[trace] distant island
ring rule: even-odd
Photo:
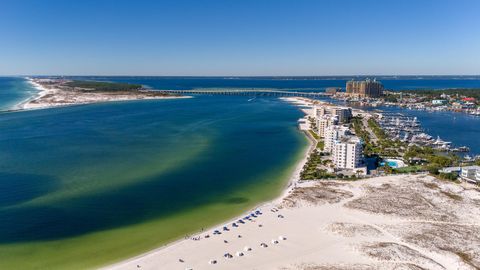
[[[38,109],[63,106],[104,102],[132,100],[153,99],[185,98],[187,96],[182,96],[163,92],[145,88],[143,85],[138,84],[111,82],[80,80],[71,80],[60,78],[28,78],[29,82],[40,91],[38,95],[24,102],[18,106],[18,109]]]

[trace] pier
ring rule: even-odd
[[[215,90],[209,89],[201,90],[195,89],[197,90],[158,90],[161,92],[173,94],[191,94],[214,95],[228,95],[251,96],[262,96],[285,97],[291,96],[302,97],[308,97],[312,98],[319,97],[325,97],[331,94],[324,92],[306,92],[296,91],[276,90],[272,90],[264,89],[266,90],[258,89],[213,89]]]

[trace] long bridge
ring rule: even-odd
[[[159,90],[164,93],[177,94],[192,94],[215,95],[230,95],[253,96],[273,96],[277,97],[290,96],[313,97],[324,97],[330,94],[323,92],[310,92],[294,91],[278,90],[274,90],[250,89],[216,89],[212,90],[210,89],[200,90]]]

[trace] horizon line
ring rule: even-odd
[[[0,75],[0,77],[193,77],[202,78],[200,77],[209,78],[227,78],[231,77],[236,78],[301,78],[324,77],[415,77],[422,77],[420,76],[429,77],[444,77],[448,76],[471,77],[480,77],[480,74],[389,74],[360,74],[338,75],[111,75],[99,74],[95,75],[91,74],[87,75],[69,74],[70,75],[62,74],[9,74],[5,75]]]

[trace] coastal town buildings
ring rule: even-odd
[[[366,97],[371,98],[377,98],[382,96],[383,94],[384,89],[383,84],[382,84],[374,79],[373,80],[367,79],[363,81],[356,81],[352,80],[347,82],[346,85],[346,91],[347,95],[352,96],[364,98]]]
[[[317,118],[322,118],[323,116],[328,115],[337,116],[338,122],[342,124],[350,122],[350,121],[352,117],[352,112],[351,108],[347,107],[334,106],[328,105],[322,105],[315,107],[316,115]]]
[[[329,110],[327,109],[331,107],[332,106],[326,105],[318,105],[314,107],[315,115],[318,118],[320,118],[328,114],[330,114]]]
[[[348,101],[357,102],[361,105],[378,106],[384,105],[387,106],[397,106],[408,109],[432,111],[448,111],[461,112],[476,116],[480,116],[480,102],[476,92],[460,89],[450,89],[451,94],[447,94],[443,93],[439,95],[433,92],[418,90],[419,91],[403,90],[406,92],[392,91],[384,91],[384,95],[379,98],[373,98],[366,101],[358,101],[358,95],[346,93],[347,94],[339,94],[333,97],[340,99],[344,98]],[[351,89],[351,85],[347,88]],[[458,90],[458,94],[454,92]],[[354,90],[348,90],[351,92]]]
[[[337,87],[330,87],[326,88],[325,92],[329,94],[336,94],[337,92],[341,92],[342,90],[341,88]]]
[[[434,99],[436,100],[432,100],[432,105],[444,105],[448,103],[448,101],[447,100],[439,99]]]
[[[480,166],[474,165],[472,166],[467,166],[459,167],[461,166],[451,167],[445,167],[438,171],[441,173],[447,173],[454,174],[460,177],[462,180],[473,183],[480,183]]]
[[[460,175],[460,173],[462,169],[462,167],[458,166],[454,166],[456,167],[446,167],[439,170],[440,173],[452,173],[458,175],[456,176]]]
[[[325,136],[326,129],[331,126],[339,124],[338,123],[338,118],[337,116],[327,115],[323,115],[323,116],[317,119],[317,124],[318,134],[320,138],[324,138]]]
[[[334,141],[332,148],[333,163],[337,169],[356,169],[361,167],[362,162],[362,143],[359,137],[353,136],[346,136]]]
[[[326,128],[325,133],[324,147],[324,151],[329,152],[331,153],[335,142],[345,136],[350,134],[348,128],[343,126],[335,125],[333,125]]]
[[[323,153],[331,154],[327,158],[331,164],[325,170],[332,173],[336,172],[343,175],[351,175],[366,174],[367,170],[366,165],[362,167],[363,161],[363,142],[359,137],[352,135],[349,124],[353,116],[352,108],[323,103],[317,103],[313,109],[312,115],[315,119],[318,138],[323,139]]]
[[[335,107],[331,108],[331,114],[337,116],[338,118],[338,122],[341,123],[349,123],[352,117],[352,112],[351,108],[345,107]]]
[[[466,166],[461,168],[460,176],[463,180],[474,183],[480,182],[480,166]]]

